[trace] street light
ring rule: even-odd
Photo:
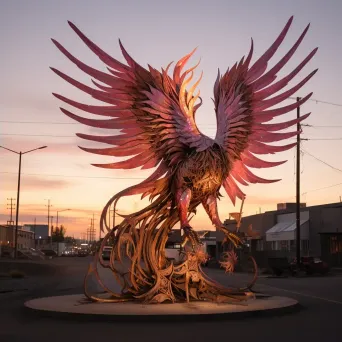
[[[57,228],[58,226],[58,222],[59,216],[58,215],[60,212],[69,211],[72,209],[64,209],[62,210],[57,211],[56,226]]]
[[[15,237],[15,252],[14,257],[17,258],[17,253],[18,245],[17,247],[18,237],[18,229],[19,209],[20,190],[21,170],[21,161],[22,155],[31,152],[41,149],[47,148],[47,146],[43,146],[30,150],[23,152],[18,152],[7,148],[2,146],[0,146],[0,148],[2,148],[11,152],[15,153],[19,155],[19,163],[18,178],[17,195],[16,214],[16,218]]]

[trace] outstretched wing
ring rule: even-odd
[[[290,74],[276,82],[277,74],[294,54],[308,30],[309,24],[297,41],[289,51],[276,65],[266,72],[268,63],[283,41],[292,23],[292,16],[283,30],[271,47],[250,67],[253,50],[253,40],[248,57],[237,63],[221,77],[219,72],[214,88],[214,98],[218,129],[215,140],[219,144],[224,147],[228,155],[231,168],[228,178],[224,181],[223,186],[234,204],[237,197],[241,199],[245,197],[236,182],[246,186],[250,183],[271,183],[279,180],[266,180],[255,175],[247,168],[265,168],[277,166],[285,162],[268,162],[257,158],[254,154],[272,154],[292,148],[296,143],[288,144],[284,146],[273,146],[266,143],[279,141],[293,137],[301,132],[296,131],[290,132],[276,132],[295,125],[308,117],[310,113],[302,116],[299,120],[293,120],[280,123],[270,124],[264,124],[277,117],[293,110],[307,101],[312,93],[294,103],[275,109],[268,109],[287,99],[302,87],[317,71],[316,69],[300,82],[290,89],[276,96],[268,98],[286,86],[302,69],[311,59],[316,52],[317,48],[312,51]]]
[[[84,72],[93,77],[92,81],[98,89],[91,88],[81,83],[53,68],[51,69],[69,83],[90,95],[94,98],[108,104],[107,106],[96,106],[79,103],[60,95],[53,94],[59,99],[76,108],[92,114],[109,117],[105,120],[89,119],[74,114],[64,108],[60,109],[72,119],[89,126],[107,129],[119,129],[121,134],[106,136],[97,136],[82,134],[76,134],[81,138],[111,145],[115,147],[95,149],[89,148],[81,148],[86,151],[97,154],[119,157],[134,156],[126,160],[107,164],[95,164],[95,166],[113,169],[130,169],[138,167],[145,169],[152,168],[162,162],[164,169],[176,164],[185,157],[186,151],[190,148],[201,150],[212,144],[212,140],[200,133],[194,121],[194,115],[201,103],[194,105],[200,95],[193,96],[194,91],[200,80],[195,83],[188,92],[186,88],[193,76],[193,71],[197,65],[181,74],[183,67],[195,51],[182,58],[176,65],[174,69],[173,78],[168,76],[168,70],[171,64],[164,70],[160,72],[149,66],[149,70],[145,69],[132,59],[119,41],[123,55],[128,65],[123,64],[107,54],[85,36],[76,26],[69,22],[70,26],[90,49],[107,65],[108,73],[97,70],[83,63],[68,52],[61,44],[53,40],[58,49]]]

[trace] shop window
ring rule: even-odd
[[[294,240],[290,240],[290,249],[291,251],[295,251],[296,247],[296,241]]]
[[[301,250],[305,252],[309,251],[309,240],[301,240]]]
[[[287,240],[282,240],[280,241],[279,242],[280,247],[279,249],[284,251],[285,249],[286,251],[289,250],[289,241]]]
[[[256,250],[259,251],[263,251],[264,249],[264,242],[261,238],[260,240],[256,240]]]
[[[331,236],[330,239],[330,253],[332,254],[341,253],[342,251],[342,240],[339,241],[338,237],[336,236]]]

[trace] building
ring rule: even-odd
[[[15,226],[11,225],[0,225],[0,245],[3,247],[7,247],[14,248],[15,244]],[[18,250],[30,248],[34,248],[35,243],[34,242],[34,233],[29,230],[25,229],[21,226],[19,226],[18,229],[18,239],[17,243],[18,247]]]
[[[24,228],[29,230],[35,234],[36,239],[47,239],[50,235],[49,228],[47,224],[26,224],[25,223]]]
[[[217,245],[216,241],[217,239],[217,232],[215,231],[196,231],[199,236],[207,254],[209,254],[211,257],[218,258]],[[180,249],[183,238],[182,234],[181,229],[172,229],[170,233],[169,234],[169,238],[166,244],[166,248],[169,249]]]
[[[262,267],[267,264],[267,257],[288,257],[289,259],[296,256],[296,208],[294,203],[286,203],[277,206],[278,210],[267,212],[246,217],[243,217],[240,232],[247,232],[248,227],[252,225],[253,231],[258,232],[259,236],[251,239],[250,246],[250,250],[260,266]],[[306,256],[315,256],[320,257],[332,266],[342,266],[342,203],[333,203],[329,204],[306,207],[305,204],[301,204],[300,212],[301,240],[301,255]],[[218,232],[217,244],[220,251],[223,251],[222,242],[225,234]],[[231,220],[226,220],[225,224],[228,229],[234,231],[236,224]]]

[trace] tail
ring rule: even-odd
[[[143,198],[150,194],[150,198],[152,201],[155,196],[159,195],[166,190],[165,188],[168,184],[169,180],[168,169],[162,162],[152,175],[142,182],[136,185],[130,187],[114,195],[107,203],[102,212],[100,222],[100,228],[103,233],[105,230],[109,233],[112,230],[109,226],[107,222],[108,211],[109,211],[112,204],[114,203],[114,211],[116,210],[116,206],[120,198],[133,195],[142,194],[142,198]],[[166,174],[165,178],[157,179]],[[113,227],[115,227],[115,214],[114,219]],[[126,216],[120,215],[124,217]]]
[[[101,228],[106,227],[108,232],[102,242],[100,250],[97,257],[101,265],[105,267],[109,267],[114,273],[117,279],[122,286],[122,293],[130,294],[137,298],[141,297],[148,298],[153,297],[158,290],[160,285],[161,277],[160,269],[163,269],[167,263],[164,250],[170,231],[179,220],[177,208],[172,205],[172,195],[169,188],[169,176],[152,182],[141,184],[135,188],[127,189],[124,193],[143,193],[142,198],[150,194],[151,204],[141,210],[125,216],[121,223],[110,230],[106,224],[106,218],[108,209],[112,203],[116,204],[119,199],[124,195],[121,193],[113,197],[107,204],[103,211],[101,219]],[[114,232],[116,232],[114,242],[109,264],[105,264],[102,258],[102,252],[103,248],[108,242],[110,236],[114,236]],[[127,256],[130,264],[129,272],[123,273],[117,267]]]
[[[224,296],[235,301],[242,301],[246,296],[243,290],[232,291],[232,289],[227,289],[211,280],[203,273],[200,267],[200,261],[195,252],[187,253],[187,259],[180,264],[175,264],[166,258],[165,247],[170,231],[179,220],[177,207],[170,189],[171,174],[167,174],[164,178],[145,181],[114,196],[107,204],[102,214],[101,221],[101,228],[107,228],[107,232],[101,244],[100,250],[96,253],[94,262],[90,266],[84,281],[84,292],[87,298],[93,301],[104,302],[119,302],[133,300],[152,303],[157,302],[174,301],[178,298],[185,298],[188,302],[190,297],[197,300],[202,298],[211,299]],[[151,204],[141,210],[125,216],[123,221],[112,229],[107,226],[106,219],[108,209],[112,203],[116,204],[120,197],[140,193],[144,197],[150,195]],[[98,263],[103,267],[111,270],[121,287],[121,293],[115,293],[102,282],[98,270]],[[87,281],[92,274],[97,278],[98,284],[112,297],[108,298],[90,294],[87,285]],[[109,263],[105,262],[102,257],[102,250],[112,235],[114,241]],[[198,203],[193,203],[188,211],[192,213]],[[194,288],[193,284],[197,284]]]

